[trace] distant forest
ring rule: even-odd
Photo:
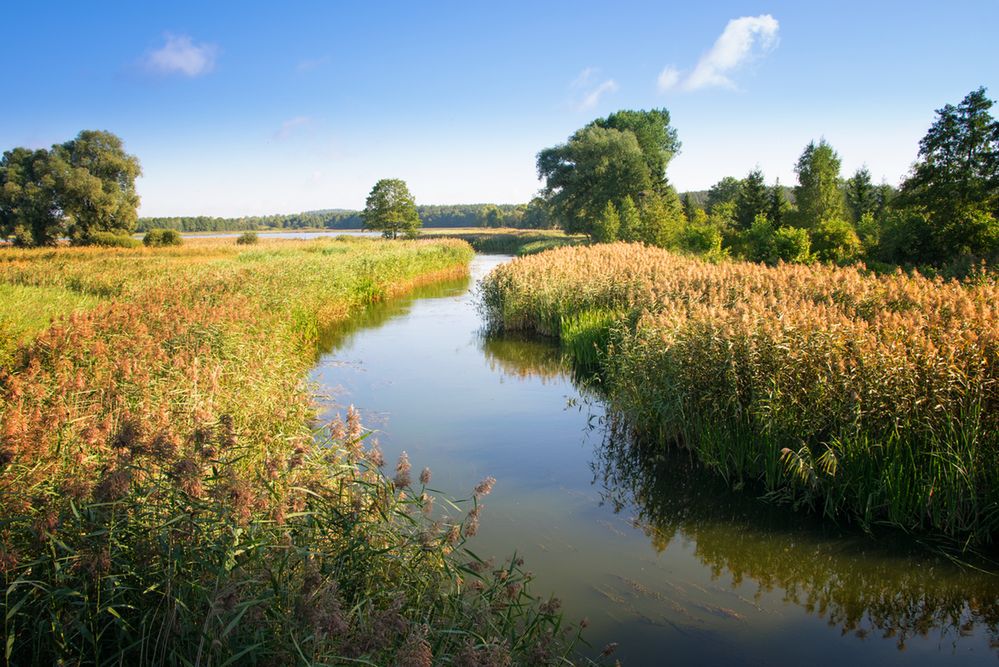
[[[272,229],[359,229],[363,227],[359,211],[343,209],[327,209],[291,214],[227,218],[200,216],[154,217],[139,218],[135,231],[143,232],[153,229],[173,229],[183,232],[215,232]],[[524,227],[535,228],[543,225],[527,204],[513,205],[469,204],[465,205],[422,205],[417,208],[423,227],[436,228],[479,227]]]

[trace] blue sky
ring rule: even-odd
[[[936,109],[983,85],[999,100],[999,1],[935,2],[533,2],[104,3],[7,3],[0,57],[5,64],[4,100],[0,108],[0,148],[40,147],[67,140],[83,129],[107,129],[119,135],[142,162],[144,174],[138,183],[143,215],[232,215],[278,213],[333,207],[360,208],[374,181],[384,177],[405,178],[419,203],[524,202],[539,188],[533,161],[538,150],[561,142],[588,121],[623,108],[668,107],[684,147],[667,172],[679,190],[707,188],[725,175],[743,176],[758,164],[769,179],[794,184],[793,164],[809,140],[825,137],[842,156],[844,176],[866,163],[877,181],[898,182],[906,173]]]

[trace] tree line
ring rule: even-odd
[[[899,188],[874,183],[866,167],[845,178],[841,175],[841,158],[825,139],[807,144],[795,166],[797,182],[793,187],[767,183],[761,169],[754,169],[743,178],[725,177],[706,192],[679,195],[666,178],[666,168],[681,146],[667,110],[620,111],[577,130],[566,143],[541,151],[537,157],[537,171],[545,183],[541,197],[555,221],[567,231],[586,233],[595,241],[635,241],[717,257],[732,256],[762,262],[853,261],[943,267],[978,260],[995,260],[999,253],[999,123],[989,114],[993,104],[982,87],[968,94],[958,105],[945,105],[920,143],[918,159]]]
[[[136,231],[143,232],[152,229],[173,229],[183,232],[208,232],[253,231],[265,229],[358,229],[363,227],[362,211],[342,209],[329,209],[299,213],[261,216],[221,217],[195,216],[147,217],[138,218]],[[552,224],[547,215],[547,209],[536,202],[525,204],[499,204],[416,205],[423,226],[434,228],[480,227],[546,228]]]

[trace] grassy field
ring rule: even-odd
[[[999,288],[994,284],[967,285],[898,274],[876,277],[854,268],[784,265],[773,267],[735,262],[714,264],[639,245],[616,244],[556,250],[499,267],[486,281],[483,299],[493,326],[556,336],[580,364],[596,371],[613,404],[641,432],[665,445],[685,447],[737,489],[747,484],[773,499],[811,507],[829,516],[854,520],[867,528],[883,522],[910,531],[944,535],[979,545],[991,544],[999,530]]]
[[[7,335],[0,377],[0,578],[3,582],[3,656],[8,664],[343,664],[505,664],[509,661],[554,664],[570,649],[578,628],[563,628],[556,604],[531,599],[518,559],[488,568],[461,547],[475,533],[489,479],[461,502],[439,498],[430,485],[430,470],[418,474],[404,457],[387,474],[377,444],[367,440],[355,414],[319,428],[305,377],[323,333],[364,306],[424,283],[465,274],[473,251],[462,241],[323,240],[269,241],[243,249],[230,240],[196,240],[177,248],[0,250],[0,316]]]

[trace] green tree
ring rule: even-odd
[[[749,229],[757,216],[761,214],[766,215],[769,209],[769,195],[762,171],[758,168],[753,170],[742,180],[736,200],[736,221],[740,229]]]
[[[620,222],[618,235],[620,240],[628,242],[633,242],[639,240],[638,236],[641,223],[639,212],[631,196],[625,196],[621,201],[619,207],[619,218]]]
[[[679,152],[680,146],[676,130],[670,126],[670,114],[665,108],[646,111],[626,110],[615,112],[606,118],[593,121],[590,125],[602,128],[630,132],[635,136],[647,166],[653,187],[661,190],[666,184],[666,170],[671,159]]]
[[[88,243],[91,234],[98,232],[129,233],[135,228],[139,199],[135,187],[135,179],[142,173],[138,158],[125,152],[122,139],[107,131],[83,130],[74,139],[52,148],[53,165],[57,175],[60,205],[65,219],[67,234],[74,243]]]
[[[820,260],[840,263],[854,260],[860,255],[862,244],[853,226],[847,220],[840,218],[828,218],[819,222],[811,231],[811,243],[815,256]]]
[[[637,240],[648,244],[665,248],[676,248],[679,244],[679,240],[686,222],[683,212],[682,206],[677,193],[669,186],[662,195],[655,192],[648,193],[642,200],[639,209],[639,226],[637,232]]]
[[[534,197],[527,205],[523,218],[522,223],[525,228],[534,229],[548,229],[552,227],[552,219],[547,201],[540,197]]]
[[[876,202],[873,214],[876,220],[881,220],[884,218],[888,208],[897,195],[896,189],[887,183],[882,182],[875,190],[875,198]]]
[[[18,243],[30,245],[50,245],[61,236],[68,235],[74,243],[88,243],[96,233],[129,234],[135,227],[139,200],[134,183],[141,171],[138,159],[126,153],[121,139],[109,132],[86,130],[79,133],[75,139],[53,147],[48,151],[17,148],[5,153],[0,163],[0,234],[14,237]]]
[[[596,222],[594,226],[593,237],[593,241],[604,243],[615,242],[618,238],[618,233],[620,225],[620,217],[618,211],[613,202],[608,201],[600,217]]]
[[[779,178],[770,190],[768,203],[767,216],[775,227],[779,228],[784,224],[788,215],[792,210],[793,207],[787,198],[784,187],[780,185]]]
[[[929,216],[941,259],[964,253],[979,254],[996,250],[993,242],[995,219],[999,214],[999,123],[989,114],[994,102],[987,98],[983,87],[966,96],[956,107],[949,104],[937,111],[937,118],[921,141],[918,158],[908,179],[903,183],[898,201],[899,205],[925,211]]]
[[[422,224],[416,208],[414,199],[404,181],[399,179],[381,179],[373,187],[366,200],[365,208],[361,215],[365,228],[383,232],[383,237],[394,239],[401,233],[409,237],[414,237]]]
[[[58,202],[55,176],[52,172],[50,154],[45,150],[31,150],[24,148],[17,148],[5,152],[0,160],[0,236],[13,239],[15,245],[53,245],[62,232],[62,215]]]
[[[873,184],[869,170],[865,167],[856,171],[854,175],[846,181],[846,199],[854,220],[858,221],[867,214],[873,215],[878,208],[878,190]]]
[[[645,159],[634,132],[588,126],[574,133],[567,143],[540,151],[537,160],[538,173],[545,181],[544,193],[553,212],[567,232],[592,234],[595,222],[602,213],[607,201],[618,200],[628,195],[635,199],[652,189],[653,182]]]
[[[502,226],[502,213],[496,205],[491,204],[484,206],[481,212],[481,226],[489,228],[497,228]]]
[[[796,168],[799,183],[795,190],[795,198],[798,210],[797,216],[798,226],[809,228],[817,226],[822,220],[846,218],[844,197],[840,185],[840,158],[828,143],[823,139],[819,144],[812,142],[806,147],[799,159]]]
[[[733,177],[725,177],[709,189],[707,197],[707,212],[710,214],[715,213],[717,207],[721,205],[731,204],[733,208],[737,201],[741,188],[741,184],[740,180]]]

